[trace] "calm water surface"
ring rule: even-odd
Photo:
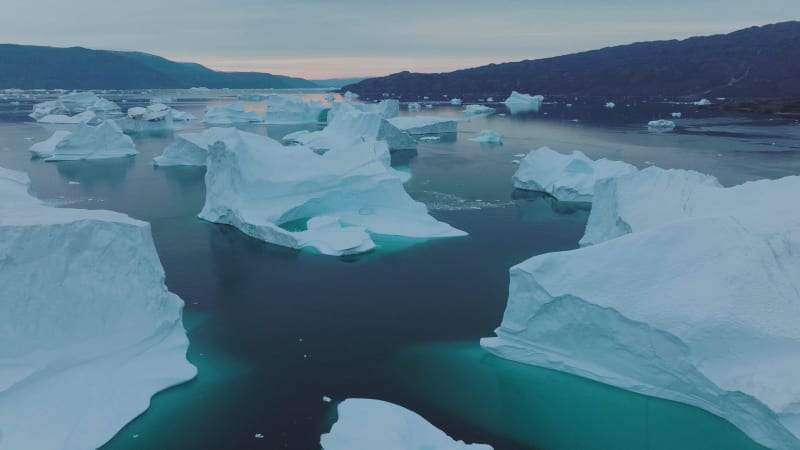
[[[499,325],[506,303],[509,267],[537,254],[576,248],[589,212],[539,196],[515,194],[510,181],[516,155],[544,145],[563,151],[579,149],[591,156],[621,159],[636,165],[694,169],[716,175],[724,185],[800,173],[800,127],[795,121],[710,116],[691,105],[649,101],[605,109],[602,102],[582,102],[571,99],[545,104],[539,114],[477,116],[460,126],[458,135],[420,145],[418,155],[394,154],[395,163],[414,174],[406,188],[413,197],[426,203],[434,216],[468,232],[470,237],[426,242],[412,246],[384,237],[377,253],[341,259],[285,249],[253,240],[232,228],[208,223],[195,218],[205,201],[204,168],[153,168],[151,161],[172,140],[172,134],[134,136],[139,156],[93,162],[46,163],[29,159],[28,147],[52,133],[26,118],[33,100],[24,98],[18,106],[0,100],[0,166],[28,172],[39,197],[70,207],[111,209],[150,222],[169,288],[186,301],[185,323],[191,342],[188,358],[200,369],[196,380],[156,395],[149,410],[124,428],[104,449],[319,449],[319,434],[330,429],[335,401],[355,396],[382,399],[408,407],[458,439],[492,444],[497,449],[760,449],[728,423],[696,409],[627,392],[568,375],[498,359],[483,352],[477,343]],[[231,92],[218,91],[176,102],[172,105],[201,117],[205,105],[230,103]],[[674,133],[648,133],[647,120],[669,117],[672,111],[684,112]],[[503,146],[486,146],[467,140],[488,127],[506,136]],[[142,105],[153,94],[121,93],[106,96],[128,107]],[[278,138],[299,128],[259,125],[248,130]],[[459,107],[438,105],[419,113],[463,117]],[[248,101],[247,108],[263,112],[263,104]],[[334,398],[333,405],[322,401],[323,395]]]

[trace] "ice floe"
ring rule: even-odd
[[[84,124],[80,124],[73,132],[57,131],[47,140],[30,146],[30,150],[35,157],[43,158],[47,161],[57,161],[114,158],[134,155],[138,153],[131,138],[123,133],[117,124],[112,120],[106,120],[95,126]]]
[[[25,174],[0,168],[0,297],[0,404],[0,449],[93,450],[108,442],[124,425],[148,409],[150,398],[157,392],[193,378],[197,371],[186,359],[188,341],[182,323],[183,301],[168,290],[164,283],[165,276],[152,239],[149,224],[115,212],[50,207],[30,195],[30,182]]]
[[[523,94],[516,91],[512,91],[508,98],[503,102],[512,114],[516,114],[531,111],[539,111],[544,100],[543,95],[538,95],[532,96],[528,94]]]
[[[391,450],[492,450],[491,446],[484,444],[467,444],[462,441],[456,441],[416,413],[400,406],[385,401],[368,399],[347,399],[337,405],[338,419],[329,432],[320,436],[320,444],[323,450],[374,450],[378,449]]]

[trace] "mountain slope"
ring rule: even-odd
[[[421,96],[440,98],[445,94],[467,98],[490,96],[505,98],[511,90],[548,95],[614,96],[624,95],[652,96],[800,97],[800,22],[786,22],[778,24],[749,28],[728,34],[677,40],[638,43],[543,59],[491,65],[439,74],[423,74],[404,72],[363,81],[343,88],[368,97],[377,97],[386,92],[406,98]]]
[[[144,53],[84,49],[80,47],[62,48],[0,44],[0,88],[47,89],[59,88],[68,89],[137,89],[160,88],[187,88],[198,86],[214,88],[310,88],[319,86],[307,80],[264,73],[242,72],[218,72],[198,64],[176,62],[157,56]]]

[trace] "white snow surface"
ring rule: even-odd
[[[323,254],[340,255],[363,253],[376,247],[371,234],[399,236],[413,238],[437,238],[461,236],[467,234],[429,216],[424,204],[414,201],[404,190],[402,177],[388,165],[388,145],[383,141],[365,141],[351,146],[331,149],[322,155],[300,145],[286,147],[269,138],[232,129],[212,130],[216,135],[210,146],[206,176],[206,203],[198,217],[212,222],[229,224],[254,237],[274,244],[298,249],[312,248]],[[280,227],[307,221],[306,230],[293,230]]]
[[[388,120],[390,123],[399,129],[413,135],[436,134],[456,133],[458,124],[461,120],[443,117],[425,116],[406,116],[402,117],[396,117]]]
[[[462,441],[455,441],[422,417],[414,412],[395,404],[379,400],[353,398],[345,400],[337,405],[338,419],[329,432],[320,436],[320,443],[323,450],[458,450],[466,449],[481,450],[492,450],[491,446],[484,444],[467,444]]]
[[[149,224],[115,212],[49,207],[30,195],[30,182],[26,174],[0,168],[0,343],[0,450],[94,450],[109,440],[126,424],[148,408],[150,398],[157,392],[193,378],[197,371],[186,359],[188,341],[182,323],[182,300],[167,290],[164,281],[165,275],[152,240]]]
[[[230,126],[239,124],[258,123],[263,123],[262,119],[256,112],[246,111],[242,103],[233,103],[222,106],[213,106],[207,107],[203,123],[210,126]]]
[[[520,189],[547,193],[560,201],[579,202],[592,202],[594,197],[595,183],[602,179],[637,172],[636,168],[628,163],[604,159],[592,160],[578,150],[568,155],[557,152],[547,147],[543,147],[532,151],[522,159],[518,168],[512,178],[514,187]]]
[[[477,137],[471,138],[468,140],[476,142],[494,144],[502,144],[503,140],[501,135],[495,131],[491,130],[482,130]]]
[[[616,216],[628,233],[582,249],[537,256],[512,268],[509,301],[497,337],[481,340],[485,349],[506,358],[568,372],[633,391],[697,406],[728,420],[760,444],[778,450],[800,449],[800,327],[796,326],[800,311],[800,205],[792,198],[800,187],[800,177],[756,181],[724,189],[712,179],[685,171],[667,171],[656,168],[598,183],[592,211],[611,217],[605,209],[620,209]]]
[[[33,145],[29,148],[35,157],[44,158],[45,161],[53,161],[99,159],[129,156],[137,154],[134,143],[130,137],[124,134],[113,120],[106,120],[96,126],[81,123],[73,132],[57,131],[47,140]]]

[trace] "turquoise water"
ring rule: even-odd
[[[490,335],[500,322],[506,302],[509,267],[537,254],[576,248],[589,213],[583,208],[557,203],[545,197],[514,192],[510,180],[516,155],[545,144],[560,150],[582,149],[591,157],[622,159],[641,167],[651,164],[700,170],[717,175],[726,186],[753,179],[800,173],[800,128],[795,122],[739,117],[710,117],[688,105],[647,102],[608,111],[601,104],[545,105],[538,115],[474,117],[460,126],[458,135],[438,142],[421,143],[418,154],[395,154],[395,163],[414,175],[406,190],[428,206],[434,216],[468,232],[469,237],[413,243],[379,237],[379,251],[358,257],[334,258],[280,248],[251,239],[232,228],[203,222],[195,217],[204,203],[203,168],[153,168],[151,161],[173,137],[167,134],[134,137],[139,156],[99,162],[46,163],[29,159],[28,147],[51,133],[24,118],[31,105],[0,105],[0,166],[29,172],[38,196],[71,207],[113,209],[150,222],[170,289],[186,301],[186,324],[191,342],[189,358],[199,369],[198,379],[157,395],[150,409],[123,429],[104,449],[318,449],[319,434],[329,428],[332,406],[321,398],[374,397],[410,407],[459,440],[491,443],[498,449],[750,449],[758,447],[726,422],[697,409],[644,397],[560,373],[500,360],[480,350],[477,339]],[[230,103],[229,92],[180,101],[174,106],[201,116],[204,105]],[[646,121],[665,117],[672,110],[685,112],[675,133],[647,133]],[[504,146],[484,146],[467,140],[488,127],[506,136]],[[299,128],[261,126],[250,127],[251,131],[278,137]],[[439,105],[421,113],[462,117],[461,108]],[[136,106],[153,94],[117,93],[111,99],[127,98],[126,107]],[[263,104],[247,102],[248,109],[263,110]]]

